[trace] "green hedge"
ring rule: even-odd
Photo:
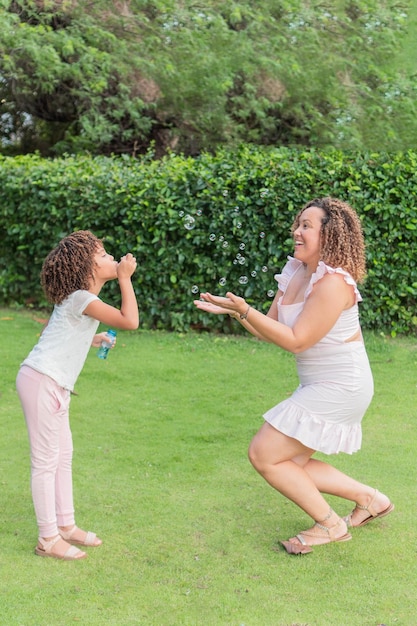
[[[413,201],[417,196],[417,151],[398,154],[353,154],[282,149],[266,150],[245,146],[235,151],[220,151],[214,155],[204,154],[195,159],[172,155],[158,161],[148,157],[142,159],[73,157],[51,160],[30,156],[0,159],[0,302],[4,305],[45,306],[39,283],[39,274],[43,259],[60,238],[77,229],[89,229],[104,239],[107,249],[117,257],[131,250],[139,260],[134,282],[145,327],[182,331],[190,328],[209,328],[228,333],[237,330],[229,318],[209,316],[195,310],[192,301],[197,290],[209,290],[215,293],[237,292],[266,312],[276,285],[273,276],[283,265],[292,248],[289,230],[295,212],[309,199],[326,195],[334,195],[350,202],[362,217],[367,244],[368,276],[361,290],[364,297],[361,311],[363,327],[389,333],[414,333],[416,329],[417,263],[417,210]],[[118,285],[108,284],[103,292],[103,298],[118,302]]]

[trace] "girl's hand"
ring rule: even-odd
[[[117,338],[115,337],[111,344],[108,341],[108,337],[106,332],[103,332],[96,334],[93,338],[91,346],[95,348],[100,348],[103,341],[109,343],[111,348],[114,348],[116,343]]]
[[[126,255],[122,257],[117,267],[117,272],[118,278],[130,278],[136,269],[137,265],[136,259],[131,253],[127,253]]]

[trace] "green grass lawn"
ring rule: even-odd
[[[88,550],[88,558],[80,562],[62,562],[33,555],[37,534],[29,487],[29,462],[27,434],[13,383],[20,363],[34,344],[41,327],[34,314],[0,311],[0,327],[3,336],[1,365],[0,476],[1,483],[0,624],[7,626],[132,625],[155,626],[412,626],[417,624],[416,610],[417,582],[415,513],[417,509],[416,470],[417,341],[367,335],[367,344],[375,379],[376,395],[363,423],[364,441],[360,453],[333,457],[334,465],[389,494],[397,508],[392,515],[354,531],[353,541],[316,548],[313,553],[298,558],[287,555],[278,542],[309,526],[310,520],[304,513],[270,488],[250,466],[246,454],[248,443],[262,422],[262,413],[292,391],[297,382],[293,356],[252,339],[193,334],[181,335],[140,331],[119,333],[118,344],[104,363],[91,351],[72,400],[71,420],[74,438],[74,486],[78,525],[96,532],[103,540],[103,547]],[[350,512],[350,504],[333,497],[331,503],[341,515]]]

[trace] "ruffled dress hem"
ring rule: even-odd
[[[319,416],[311,413],[290,398],[280,403],[266,412],[263,417],[270,425],[287,436],[297,440],[307,447],[327,455],[336,454],[341,452],[352,454],[360,449],[362,440],[362,431],[360,423],[348,424],[328,422]]]

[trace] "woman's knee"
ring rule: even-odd
[[[248,457],[251,464],[256,468],[257,458],[256,451],[256,447],[254,443],[254,442],[253,438],[248,449]]]
[[[292,460],[301,465],[305,465],[311,455],[314,451],[307,448],[302,444],[296,440],[285,435],[267,423],[265,423],[251,441],[248,451],[248,456],[251,463],[257,471],[261,473],[272,465],[276,466],[280,463]]]
[[[262,438],[259,433],[252,439],[248,449],[248,456],[249,460],[252,465],[258,472],[262,473],[262,471],[269,463],[269,456],[266,452],[262,443]]]

